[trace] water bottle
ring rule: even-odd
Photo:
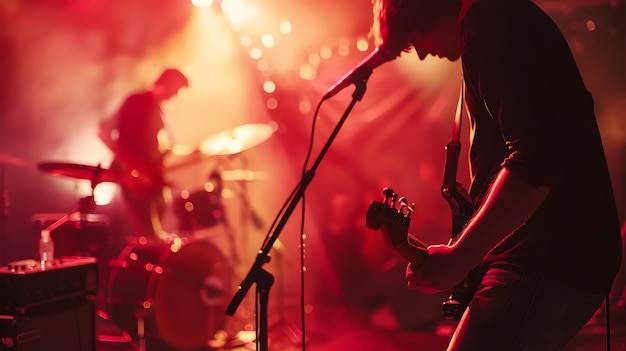
[[[41,238],[39,241],[39,247],[40,261],[42,268],[51,265],[54,259],[54,245],[50,233],[50,231],[46,230],[41,230]]]

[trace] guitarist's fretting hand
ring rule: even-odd
[[[534,187],[528,184],[520,177],[504,168],[497,175],[484,201],[481,206],[459,235],[459,239],[449,246],[431,246],[427,248],[428,258],[422,266],[411,272],[407,272],[406,278],[409,286],[417,290],[443,290],[451,288],[477,265],[487,252],[493,248],[509,234],[513,232],[526,222],[547,196],[550,188],[544,187]],[[512,204],[515,204],[515,211],[511,210]]]
[[[425,249],[427,245],[416,239],[409,236],[408,231],[411,220],[411,215],[414,209],[414,204],[409,205],[405,198],[399,198],[392,189],[385,188],[383,192],[385,195],[383,202],[372,201],[368,209],[366,220],[367,227],[374,230],[379,230],[383,236],[385,243],[414,266],[420,266],[428,254]]]
[[[450,289],[463,280],[468,273],[473,267],[464,265],[469,260],[464,260],[459,257],[455,244],[445,245],[428,245],[410,236],[408,231],[413,210],[413,205],[409,205],[405,198],[400,198],[391,188],[385,188],[383,192],[385,196],[383,202],[372,201],[368,210],[366,220],[368,228],[381,231],[385,242],[410,263],[407,267],[406,277],[409,288],[428,293],[433,293]]]
[[[431,245],[426,248],[428,256],[421,266],[416,268],[412,264],[407,265],[406,274],[407,283],[409,288],[430,294],[442,291],[449,290],[462,280],[474,266],[466,267],[463,262],[454,246],[442,245]]]

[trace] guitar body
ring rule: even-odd
[[[111,165],[111,169],[119,174],[119,185],[123,188],[133,197],[139,199],[148,199],[160,193],[163,187],[167,185],[163,176],[163,168],[161,164],[156,163],[152,164],[144,161],[136,161],[131,164],[125,164],[116,160]]]
[[[461,183],[456,181],[454,191],[443,192],[444,198],[448,201],[452,215],[452,233],[449,245],[454,243],[463,228],[475,211],[475,206],[468,193]],[[445,318],[448,319],[458,321],[461,317],[473,297],[476,287],[477,273],[478,268],[474,268],[464,279],[454,287],[448,300],[443,302],[442,309]]]

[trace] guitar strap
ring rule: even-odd
[[[454,140],[458,143],[460,143],[460,133],[462,113],[463,106],[465,93],[465,88],[464,79],[461,80],[461,85],[457,107],[456,114],[455,112],[455,117],[452,140]]]
[[[464,80],[462,80],[458,103],[453,127],[452,138],[445,148],[446,152],[446,156],[444,170],[443,184],[441,190],[444,197],[449,200],[454,197],[456,190],[457,172],[460,149],[460,136],[462,113],[464,99],[465,87]]]

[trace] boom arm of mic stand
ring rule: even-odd
[[[356,88],[351,102],[336,126],[311,168],[304,175],[302,181],[296,194],[286,209],[284,214],[264,247],[258,253],[255,261],[233,297],[226,310],[226,315],[233,316],[239,306],[253,283],[259,283],[259,276],[262,269],[262,265],[268,262],[269,251],[278,237],[297,205],[304,195],[306,189],[314,177],[315,172],[322,160],[357,101],[361,100],[366,90],[366,84],[372,72],[370,69],[369,74],[363,76],[362,82],[355,82]]]

